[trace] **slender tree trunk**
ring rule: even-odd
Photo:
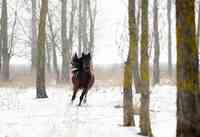
[[[167,0],[167,11],[168,25],[168,72],[171,78],[172,74],[172,70],[173,72],[172,67],[172,44],[171,29],[171,1],[173,0]]]
[[[31,63],[32,67],[31,65],[32,72],[36,67],[36,53],[37,49],[36,51],[37,47],[36,48],[37,41],[37,37],[36,39],[37,35],[37,31],[36,28],[37,30],[36,23],[37,25],[36,21],[37,23],[36,18],[36,4],[37,6],[36,0],[31,0],[32,2],[32,16],[31,27],[32,31],[31,44]]]
[[[37,79],[36,84],[37,94],[37,98],[46,98],[48,97],[46,93],[45,80],[45,50],[46,32],[46,28],[45,30],[46,24],[46,18],[48,11],[48,0],[42,0],[42,3],[40,13],[39,31],[38,35],[37,48]]]
[[[79,43],[78,49],[78,53],[80,57],[82,50],[82,4],[83,0],[79,0],[79,13],[78,17],[79,15],[78,24],[78,45]]]
[[[134,82],[136,93],[139,93],[140,91],[140,82],[139,67],[139,53],[138,55],[139,47],[139,36],[140,20],[141,9],[140,6],[141,6],[141,2],[142,1],[138,0],[138,6],[137,4],[138,8],[137,18],[136,29],[136,46],[134,52],[134,54],[133,52],[135,58],[134,59],[133,72]]]
[[[47,66],[47,70],[48,74],[51,74],[51,51],[52,53],[51,48],[52,48],[50,44],[51,43],[48,43],[47,39],[46,41],[46,48],[47,60],[46,58],[47,62],[46,60]]]
[[[199,103],[199,93],[200,95],[199,86],[199,76],[198,78],[199,70],[198,47],[196,43],[195,18],[195,0],[176,0],[176,22],[177,54],[177,130],[176,137],[200,137],[200,127],[199,120],[200,122]]]
[[[154,10],[153,8],[154,16],[153,22],[154,30],[154,54],[153,69],[153,85],[161,83],[160,82],[160,69],[159,65],[160,49],[159,38],[158,23],[158,4],[157,0],[154,0]]]
[[[82,0],[84,1],[83,4],[83,19],[82,17],[83,21],[82,28],[83,30],[83,34],[82,32],[83,36],[82,34],[83,40],[83,50],[86,54],[88,51],[88,42],[87,27],[87,14],[88,2],[87,1],[89,0]]]
[[[88,0],[88,11],[90,23],[90,27],[89,34],[90,32],[89,39],[90,39],[89,44],[88,51],[93,54],[94,50],[94,37],[95,33],[94,35],[95,24],[96,10],[97,6],[96,8],[96,1],[92,0],[95,2],[95,6],[93,10],[92,11],[91,0]]]
[[[10,57],[8,50],[8,30],[7,25],[8,27],[7,18],[8,20],[7,13],[7,0],[3,0],[2,5],[2,15],[1,19],[2,23],[1,21],[2,25],[1,23],[2,33],[2,48],[3,62],[2,71],[3,79],[4,81],[8,81],[9,79],[9,59],[10,61],[9,57]]]
[[[76,7],[74,6],[76,5],[75,0],[71,0],[72,5],[71,9],[72,7],[71,11],[70,20],[69,35],[69,38],[70,52],[71,53],[73,45],[74,30],[74,20]]]
[[[62,29],[61,29],[62,45],[62,81],[65,82],[69,80],[69,44],[67,38],[67,19],[66,15],[67,11],[67,0],[62,0],[62,5],[61,3],[62,7],[61,20],[62,23],[61,24]]]
[[[140,117],[140,125],[141,133],[142,135],[151,137],[153,136],[152,133],[151,128],[150,115],[149,108],[150,98],[149,79],[149,64],[148,45],[148,0],[142,0],[142,25],[141,44],[141,64],[140,68],[141,78],[141,98]]]
[[[48,15],[49,25],[49,27],[51,35],[51,39],[50,37],[52,43],[52,47],[53,57],[53,68],[54,72],[56,75],[56,82],[57,84],[60,80],[59,74],[59,70],[57,61],[56,46],[57,45],[55,39],[55,35],[53,29],[51,18],[51,17],[48,13],[49,17]]]
[[[134,51],[137,44],[136,43],[136,34],[135,29],[136,31],[135,11],[135,0],[129,0],[128,14],[129,18],[129,40],[130,38],[129,45],[129,51],[127,61],[125,64],[124,75],[124,84],[123,82],[124,90],[123,99],[124,107],[123,111],[124,117],[123,116],[124,126],[135,126],[135,122],[133,116],[133,108],[132,91],[132,85],[133,77],[132,73],[134,61]]]

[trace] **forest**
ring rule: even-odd
[[[0,137],[120,137],[200,137],[200,56],[200,0],[194,0],[8,0],[0,0]]]

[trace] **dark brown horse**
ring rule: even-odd
[[[75,101],[76,95],[79,89],[81,89],[83,90],[81,95],[80,98],[79,105],[80,107],[83,99],[84,97],[84,103],[86,103],[87,99],[87,95],[88,91],[92,86],[94,83],[94,74],[92,73],[91,66],[91,57],[90,53],[86,54],[82,53],[82,55],[79,59],[76,53],[72,58],[72,63],[71,61],[72,67],[72,77],[73,89],[73,93],[71,101],[72,101],[73,104],[74,99]]]

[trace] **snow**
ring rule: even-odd
[[[135,117],[137,125],[136,127],[122,127],[122,109],[114,106],[122,104],[122,88],[116,87],[93,88],[88,95],[88,103],[80,107],[77,106],[79,100],[78,95],[74,104],[70,104],[71,94],[72,96],[71,88],[67,87],[49,87],[47,90],[49,98],[47,99],[35,99],[35,88],[0,88],[0,137],[76,137],[142,137],[136,134],[139,132],[138,124],[139,120],[138,114]],[[176,115],[176,91],[175,87],[169,86],[157,86],[152,89],[151,100],[151,119],[153,131],[155,137],[175,137]],[[138,98],[138,95],[134,97]]]

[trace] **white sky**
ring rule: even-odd
[[[116,43],[116,39],[119,43],[120,39],[119,35],[125,30],[127,31],[127,19],[126,21],[127,13],[127,0],[97,0],[97,6],[98,10],[96,22],[95,35],[95,55],[93,61],[96,64],[103,64],[122,63],[126,57],[127,51],[128,43],[123,41],[120,43],[121,48],[126,50],[122,53],[119,49],[119,45],[117,44]],[[167,30],[168,26],[167,23],[166,0],[159,0],[159,26],[160,38],[161,54],[160,61],[163,62],[167,62]],[[14,64],[30,63],[30,54],[28,51],[31,49],[27,47],[24,43],[18,43],[16,48],[20,53],[20,49],[21,47],[23,51],[24,50],[24,46],[26,47],[26,53],[28,57],[29,59],[27,59],[27,57],[15,57],[11,59],[11,63]],[[175,20],[173,20],[172,23],[172,31],[173,53],[174,59],[173,57],[173,61],[174,63],[176,58],[175,51]],[[152,30],[152,4],[153,0],[150,0],[149,3],[150,3],[149,10],[149,19],[150,25],[149,23],[150,33]],[[20,16],[26,19],[26,24],[30,23],[30,14],[25,14],[26,11]],[[27,34],[23,35],[23,30],[20,35],[22,35],[27,37]],[[22,8],[20,6],[19,11],[23,12]],[[16,2],[18,0],[12,0],[13,2],[12,3]],[[174,7],[173,6],[172,11],[174,13]],[[28,29],[28,27],[24,27],[24,29]],[[173,19],[175,14],[173,14],[172,19]],[[150,37],[152,37],[152,33],[151,32]],[[29,30],[26,32],[29,33]],[[24,7],[23,4],[22,7]],[[125,23],[126,27],[124,25]],[[152,41],[151,38],[150,41]],[[152,62],[152,57],[151,60]]]

